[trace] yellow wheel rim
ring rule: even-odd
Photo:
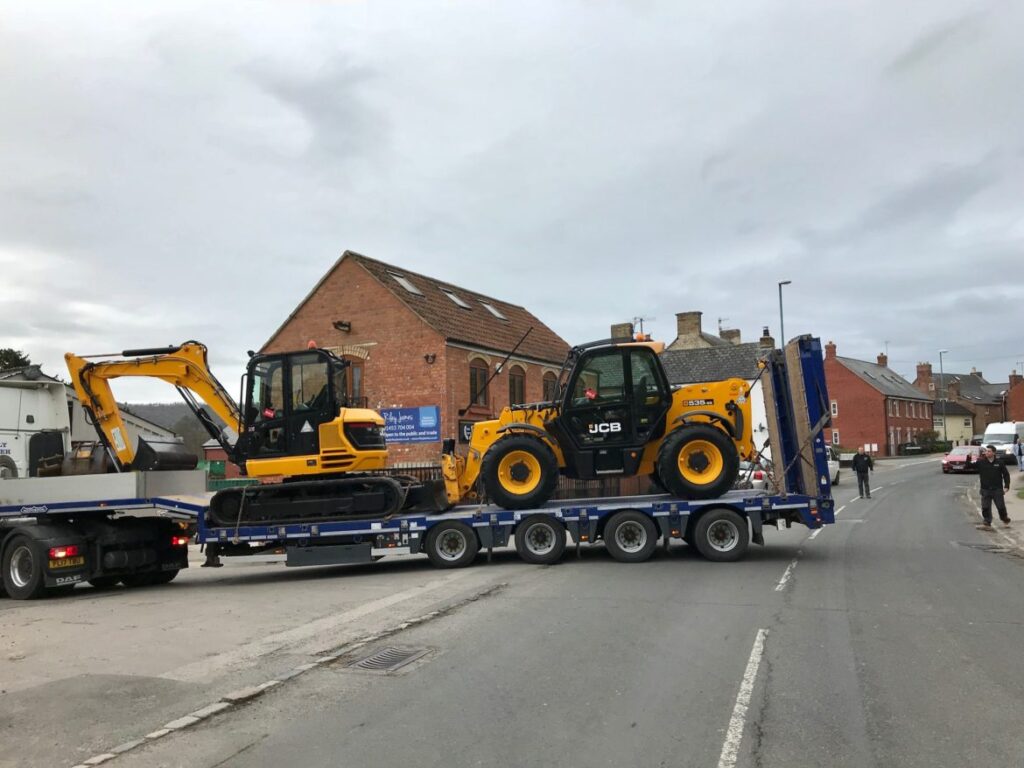
[[[510,493],[520,495],[528,494],[537,488],[540,484],[542,471],[540,461],[532,453],[522,450],[515,450],[510,452],[501,459],[498,468],[498,479],[503,489]]]
[[[695,440],[685,444],[678,454],[678,464],[680,473],[688,482],[698,485],[707,485],[718,479],[724,468],[724,458],[719,448],[709,441],[703,440]]]

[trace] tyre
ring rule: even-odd
[[[121,577],[117,576],[99,576],[88,580],[88,583],[95,588],[100,589],[109,589],[114,587],[121,581]]]
[[[468,566],[475,558],[479,550],[479,541],[474,531],[466,524],[456,521],[447,521],[438,524],[431,528],[426,539],[426,553],[431,563],[440,568],[454,568]]]
[[[166,570],[154,573],[150,575],[150,583],[154,585],[160,585],[169,583],[175,579],[179,572],[178,568],[173,570]]]
[[[526,562],[536,564],[551,564],[560,561],[566,548],[566,531],[564,525],[558,520],[547,515],[530,515],[520,522],[515,532],[515,545],[520,558]]]
[[[44,554],[39,544],[27,536],[18,533],[8,541],[3,553],[2,564],[2,579],[4,591],[13,599],[19,600],[39,598],[45,591],[43,572],[44,566]]]
[[[556,488],[559,474],[557,460],[551,449],[537,438],[524,435],[512,435],[499,439],[486,453],[482,462],[481,473],[486,494],[494,502],[505,509],[526,509],[541,506],[550,498]]]
[[[740,515],[732,510],[720,508],[706,511],[697,520],[693,533],[693,543],[702,556],[711,561],[722,562],[736,561],[743,557],[749,545],[749,537],[747,521]]]
[[[626,510],[614,514],[605,526],[603,536],[606,547],[613,558],[621,562],[641,562],[649,559],[657,547],[658,539],[657,527],[652,519],[643,513],[631,510]]]
[[[731,489],[737,478],[739,466],[739,457],[735,445],[729,436],[716,427],[704,423],[680,427],[665,438],[659,450],[656,464],[659,477],[667,489],[676,496],[689,499],[702,499],[717,498]]]
[[[833,487],[839,484],[841,473],[837,471],[836,475],[832,483]]]

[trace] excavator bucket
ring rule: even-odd
[[[422,480],[411,478],[407,476],[397,477],[404,485],[408,481],[406,496],[403,511],[428,513],[443,512],[451,507],[448,498],[443,480]]]
[[[132,469],[139,471],[154,471],[191,470],[196,468],[198,463],[198,457],[186,449],[183,443],[177,440],[144,439],[140,436],[135,458],[132,464]]]

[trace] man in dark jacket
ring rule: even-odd
[[[861,498],[871,498],[869,476],[869,472],[873,471],[873,461],[869,454],[867,455],[863,446],[861,446],[852,461],[852,467],[857,476],[859,492]]]
[[[992,520],[991,507],[994,502],[1004,526],[1009,526],[1011,521],[1007,514],[1004,498],[1004,491],[1008,491],[1010,486],[1010,477],[1005,464],[997,458],[994,445],[988,445],[983,454],[975,464],[980,480],[980,490],[981,494],[983,523],[977,527],[983,530],[992,530]]]

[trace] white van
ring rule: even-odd
[[[1016,457],[1013,453],[1013,444],[1015,435],[1024,442],[1024,421],[1017,422],[1002,422],[989,424],[985,430],[982,442],[982,446],[994,445],[998,456],[1002,456],[1007,464],[1016,464]]]

